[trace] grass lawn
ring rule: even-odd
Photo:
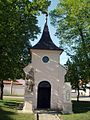
[[[79,101],[79,102],[76,101],[72,101],[73,105],[73,111],[74,113],[73,114],[63,115],[59,115],[60,119],[61,120],[90,120],[90,102],[86,101],[88,102],[83,101]]]
[[[34,114],[18,113],[17,110],[18,106],[23,103],[23,99],[19,98],[20,99],[16,98],[18,99],[12,98],[6,98],[2,101],[0,101],[0,120],[35,120],[34,118]],[[90,102],[86,101],[88,102],[81,101],[83,102],[79,101],[81,102],[72,101],[73,105],[73,112],[74,112],[73,114],[63,115],[59,115],[60,119],[61,120],[90,120]]]
[[[6,99],[6,98],[2,101],[0,101],[0,120],[34,120],[34,114],[28,114],[24,113],[26,114],[22,113],[18,113],[17,110],[18,105],[23,102],[23,99],[14,99],[16,98],[12,99],[13,98],[9,99],[10,98]]]
[[[60,117],[61,119],[59,120],[90,120],[90,111],[89,111],[85,113],[81,113],[77,114],[79,113],[75,114],[65,115],[61,115]]]

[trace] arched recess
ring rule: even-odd
[[[50,108],[51,94],[51,86],[49,82],[47,81],[43,81],[39,83],[38,87],[38,91],[37,104],[37,108],[46,109],[46,108]]]

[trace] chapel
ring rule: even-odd
[[[63,50],[62,48],[56,46],[53,42],[50,36],[49,30],[47,22],[47,15],[46,17],[46,21],[44,26],[43,31],[41,38],[37,44],[30,48],[31,56],[31,63],[23,69],[26,75],[26,82],[24,99],[24,103],[23,112],[32,112],[35,110],[42,109],[57,110],[62,111],[65,113],[70,113],[72,112],[71,93],[71,87],[69,83],[65,82],[65,75],[67,71],[60,63],[60,55],[62,54]]]

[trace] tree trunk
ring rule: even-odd
[[[85,41],[84,36],[82,29],[78,28],[79,30],[79,32],[81,37],[83,49],[84,53],[89,65],[90,65],[89,59],[88,56],[87,52],[88,54],[87,49]]]
[[[10,88],[10,93],[12,96],[13,85],[13,81],[11,81],[11,86],[10,84],[11,90]]]
[[[79,101],[79,95],[80,97],[79,88],[79,82],[78,80],[77,92],[78,92],[77,97],[77,101]]]
[[[78,92],[77,97],[77,101],[79,101],[79,95],[80,97],[79,89],[79,85],[77,90]]]
[[[0,83],[0,99],[3,100],[3,86],[4,88],[3,80],[1,80]]]

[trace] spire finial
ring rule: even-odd
[[[47,23],[48,17],[48,13],[46,11],[45,15],[46,13],[46,25]]]
[[[45,27],[44,25],[44,30],[42,30],[48,32],[48,25],[47,25],[48,13],[46,12],[44,13],[46,17]]]

